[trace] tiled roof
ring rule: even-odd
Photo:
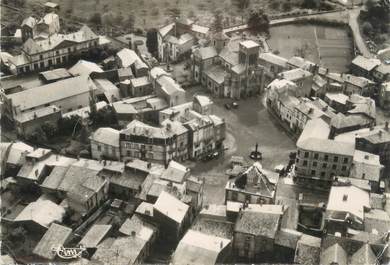
[[[97,246],[100,243],[110,230],[112,226],[110,225],[104,225],[94,224],[87,232],[79,243],[79,244],[84,246],[88,248],[93,248]]]
[[[265,52],[267,53],[260,53],[259,57],[260,59],[271,63],[282,67],[286,67],[288,60],[284,58],[274,54],[270,52]]]
[[[154,210],[158,210],[161,214],[165,215],[173,220],[178,223],[181,223],[186,215],[189,209],[189,206],[185,204],[172,195],[164,191],[163,191],[158,198],[154,205]]]
[[[352,62],[352,64],[356,65],[368,71],[370,71],[372,70],[381,63],[380,60],[377,59],[367,58],[360,55],[358,55]]]
[[[265,213],[253,211],[243,211],[238,218],[235,227],[235,232],[249,234],[257,236],[262,236],[266,237],[270,239],[274,239],[277,231],[280,219],[280,214],[270,213]]]
[[[51,114],[56,113],[61,113],[61,111],[58,107],[54,106],[47,106],[49,107],[44,107],[37,109],[25,112],[18,114],[14,117],[15,121],[22,123],[28,122],[36,119],[51,115]]]
[[[218,55],[216,49],[212,46],[208,46],[210,47],[202,47],[194,51],[195,56],[198,56],[203,60],[209,59],[217,56]]]
[[[116,147],[119,147],[119,137],[120,131],[111,128],[105,127],[103,127],[98,129],[93,133],[92,134],[90,138],[95,141],[99,143],[108,145]]]
[[[29,54],[34,54],[51,50],[55,48],[63,42],[66,41],[77,43],[84,42],[90,40],[98,39],[98,36],[88,27],[85,24],[79,31],[67,34],[52,34],[49,38],[35,41],[31,39],[27,40],[23,45],[22,50]]]
[[[97,89],[95,85],[92,81],[88,76],[77,76],[41,86],[29,89],[16,93],[12,94],[8,96],[12,101],[12,106],[19,107],[21,111],[26,110],[44,105],[50,103],[81,94]]]
[[[72,230],[73,229],[54,223],[49,227],[49,228],[36,246],[33,251],[34,254],[47,259],[52,260],[55,258],[56,254],[52,250],[53,247],[62,246],[68,239],[71,234]]]
[[[346,252],[340,245],[336,243],[330,247],[324,250],[321,254],[320,262],[324,265],[338,264],[339,265],[347,265],[347,260],[348,256]]]
[[[188,231],[179,243],[172,259],[172,264],[198,264],[211,265],[216,264],[220,251],[221,252],[229,245],[231,244],[231,240],[224,238],[215,236],[192,230],[188,230]]]
[[[101,73],[103,71],[96,63],[88,61],[82,60],[80,60],[67,71],[74,76],[84,75],[88,76],[89,75],[93,72]]]

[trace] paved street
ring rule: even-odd
[[[214,161],[194,163],[189,165],[192,169],[193,174],[201,177],[205,177],[206,183],[205,195],[206,203],[224,203],[224,188],[228,178],[224,173],[228,166],[231,155],[240,155],[249,160],[248,155],[258,141],[260,150],[263,154],[262,165],[268,169],[273,169],[276,165],[288,163],[288,158],[289,152],[295,150],[295,144],[286,134],[283,129],[279,127],[278,123],[272,119],[270,115],[264,106],[264,97],[255,97],[238,101],[239,105],[239,109],[225,110],[224,103],[233,101],[228,99],[212,99],[215,103],[213,113],[225,119],[227,126],[227,138],[224,144],[228,149],[223,156]],[[202,94],[206,94],[198,87],[187,90],[187,95],[189,101],[195,93]]]

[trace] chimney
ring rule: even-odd
[[[383,132],[382,131],[381,129],[378,133],[380,138],[381,137],[382,137]]]
[[[136,232],[135,231],[131,231],[131,236],[134,237],[136,236]]]
[[[148,162],[147,164],[147,168],[150,169],[151,169],[152,164],[150,163],[152,162]]]
[[[384,129],[387,131],[389,131],[389,123],[387,120],[385,123]]]
[[[343,197],[343,201],[347,201],[348,197],[348,195],[344,194]]]
[[[223,241],[221,241],[220,244],[220,249],[224,248],[223,247]]]

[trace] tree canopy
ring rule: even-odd
[[[269,19],[262,9],[258,9],[256,10],[252,10],[249,17],[247,22],[249,30],[256,34],[260,33],[264,33],[269,34]]]

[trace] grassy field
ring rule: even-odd
[[[346,30],[342,28],[308,25],[285,25],[283,26],[273,27],[270,29],[271,37],[268,42],[272,50],[278,50],[283,57],[289,58],[295,55],[304,55],[307,59],[319,64],[334,71],[340,72],[344,72],[348,70],[348,66],[352,58],[352,41]]]

